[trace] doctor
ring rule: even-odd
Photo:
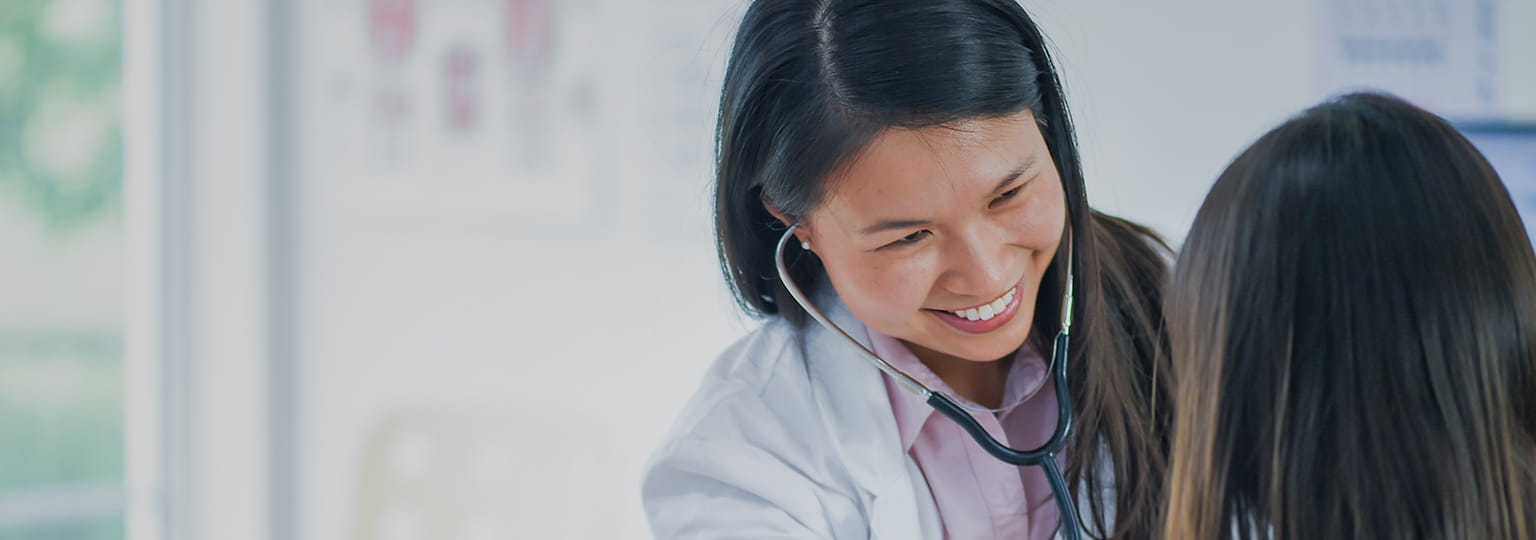
[[[1148,538],[1156,528],[1166,451],[1167,395],[1153,362],[1164,346],[1159,305],[1168,252],[1148,229],[1090,210],[1064,95],[1038,29],[1014,0],[756,0],[740,25],[726,74],[717,131],[716,225],[722,267],[743,309],[767,322],[721,355],[654,458],[643,484],[644,505],[657,538],[1051,538],[1059,528],[1057,508],[1041,468],[1011,466],[989,456],[957,426],[866,361],[842,337],[811,322],[775,273],[775,245],[790,224],[796,237],[784,255],[792,278],[834,322],[867,348],[929,387],[956,397],[994,438],[1014,448],[1035,448],[1050,438],[1058,413],[1046,355],[1061,320],[1068,252],[1074,260],[1076,299],[1068,376],[1076,422],[1060,461],[1078,502],[1085,533],[1099,537]]]

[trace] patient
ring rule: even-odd
[[[1508,192],[1482,155],[1444,120],[1395,98],[1357,93],[1316,106],[1263,136],[1220,176],[1201,208],[1178,261],[1166,306],[1177,392],[1165,535],[1169,539],[1260,538],[1311,539],[1391,538],[1476,539],[1536,539],[1536,256]]]

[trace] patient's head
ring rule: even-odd
[[[1179,539],[1226,537],[1235,530],[1260,538],[1527,538],[1536,536],[1536,475],[1536,257],[1514,205],[1499,178],[1482,155],[1444,120],[1395,98],[1359,93],[1317,105],[1263,136],[1222,173],[1198,213],[1177,264],[1166,307],[1178,390],[1167,535]]]

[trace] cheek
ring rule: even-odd
[[[1018,232],[1017,240],[1023,244],[1036,249],[1047,249],[1059,243],[1065,227],[1066,211],[1062,193],[1059,187],[1049,193],[1045,193],[1031,199],[1019,209],[1009,215],[1009,228]]]
[[[890,327],[898,325],[924,306],[933,281],[924,264],[906,261],[902,264],[870,264],[866,262],[855,262],[851,264],[835,264],[829,260],[827,267],[827,272],[840,296],[854,314],[871,326],[888,334]]]

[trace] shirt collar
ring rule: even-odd
[[[941,379],[925,365],[901,341],[865,327],[873,352],[893,366],[934,391],[946,394],[963,407],[974,410],[984,410],[985,408],[957,394]],[[1047,368],[1044,359],[1032,342],[1027,341],[1015,355],[1005,381],[1003,405],[997,414],[1004,416],[1037,392],[1044,385]],[[904,450],[909,451],[927,421],[935,412],[922,397],[909,391],[888,376],[884,378]]]

